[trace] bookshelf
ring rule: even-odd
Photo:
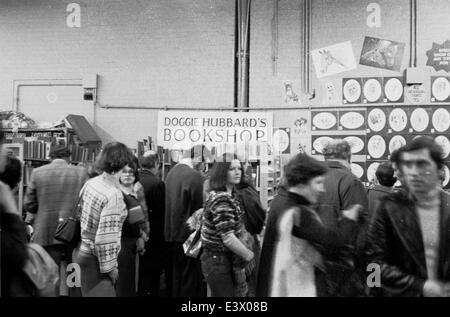
[[[101,149],[102,143],[100,139],[84,117],[75,115],[69,115],[66,119],[70,127],[64,127],[44,129],[20,129],[16,131],[6,128],[0,129],[4,132],[6,140],[5,146],[13,151],[15,155],[20,158],[23,163],[23,174],[21,185],[19,191],[19,210],[22,210],[22,206],[24,191],[28,185],[30,180],[31,174],[34,168],[50,163],[50,151],[56,145],[66,145],[71,151],[70,163],[75,164],[94,162]]]
[[[17,143],[8,143],[4,145],[4,146],[8,156],[12,156],[18,158],[22,163],[22,175],[24,175],[24,155],[23,144]],[[17,206],[19,209],[19,211],[23,211],[22,210],[24,191],[24,179],[23,176],[19,185],[17,195],[16,193]]]

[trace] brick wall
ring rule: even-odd
[[[120,1],[114,0],[46,1],[2,0],[0,6],[0,109],[12,109],[13,80],[26,79],[56,79],[81,78],[84,73],[99,73],[99,100],[100,104],[135,106],[220,107],[233,105],[234,2],[227,0],[196,0],[144,1],[134,0]],[[146,110],[114,110],[96,109],[95,124],[104,141],[116,139],[134,147],[137,139],[156,134],[156,111]],[[66,7],[71,1],[81,5],[81,28],[69,28],[66,23],[67,16]]]
[[[81,6],[81,28],[69,28],[66,24],[66,7],[71,1],[1,0],[0,8],[0,109],[11,109],[13,102],[13,79],[56,79],[81,78],[86,72],[99,74],[99,103],[108,105],[214,107],[233,106],[234,0],[154,0],[150,1],[126,0],[89,0],[77,1]],[[271,55],[273,0],[253,0],[252,4],[251,27],[250,107],[272,106],[282,106],[283,84],[286,80],[293,81],[296,89],[300,93],[301,44],[301,0],[279,0],[279,31],[277,73],[273,75]],[[313,21],[312,50],[348,40],[352,41],[355,59],[359,61],[364,36],[372,36],[407,43],[402,68],[409,66],[409,0],[313,0]],[[156,111],[144,110],[108,110],[97,108],[95,114],[96,127],[104,141],[116,139],[134,147],[137,139],[156,135]],[[448,0],[418,1],[418,66],[426,66],[426,52],[434,42],[441,43],[448,39],[450,4]],[[329,81],[333,82],[340,93],[343,77],[387,76],[403,74],[359,65],[356,70],[319,80],[312,69],[312,85],[316,92],[316,99],[309,101],[305,96],[301,96],[303,106],[321,105],[324,95],[324,86]],[[376,2],[381,6],[382,28],[369,28],[366,23],[368,3]],[[287,126],[291,124],[291,111],[275,111],[275,126]],[[436,74],[429,68],[429,75]]]

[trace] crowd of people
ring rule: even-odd
[[[368,188],[351,172],[351,147],[346,141],[335,139],[323,149],[325,162],[321,162],[305,154],[297,154],[285,166],[280,188],[268,211],[262,207],[259,195],[246,171],[246,162],[232,152],[217,157],[211,170],[204,173],[206,148],[202,146],[183,151],[178,164],[171,169],[163,182],[160,176],[161,162],[157,153],[149,150],[138,160],[124,144],[117,142],[106,144],[94,164],[88,168],[75,166],[69,163],[70,151],[63,146],[55,146],[51,151],[52,163],[33,170],[25,195],[22,215],[13,196],[21,178],[21,162],[7,155],[0,147],[1,275],[1,296],[37,296],[36,287],[23,269],[29,259],[27,244],[33,243],[41,245],[59,268],[59,280],[55,288],[55,296],[112,297],[304,297],[427,296],[450,297],[450,194],[442,189],[443,168],[442,149],[431,139],[421,136],[393,153],[390,163],[381,164],[376,173],[376,182]],[[72,214],[77,205],[79,210],[81,237],[77,244],[66,244],[55,238],[57,226]],[[79,267],[80,284],[75,286],[66,284],[69,265],[74,263]],[[186,251],[195,243],[201,243],[201,249],[193,255]]]

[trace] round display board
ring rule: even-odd
[[[384,154],[386,150],[386,143],[383,137],[379,135],[375,135],[370,138],[368,144],[368,152],[371,157],[377,159],[381,158]]]
[[[406,128],[408,120],[406,112],[402,109],[397,108],[392,111],[389,117],[389,122],[390,126],[394,131],[399,132],[403,131]]]
[[[382,94],[382,89],[381,85],[379,81],[375,79],[369,79],[364,85],[364,89],[363,89],[365,100],[366,98],[368,102],[375,102],[379,100]]]
[[[361,94],[361,86],[359,82],[353,79],[349,80],[345,84],[343,89],[344,97],[347,101],[351,103],[355,102],[360,98]]]
[[[384,129],[384,128],[386,124],[386,116],[384,112],[380,109],[374,109],[369,113],[368,118],[368,123],[370,130],[374,131],[375,132],[379,132]]]

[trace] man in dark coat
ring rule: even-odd
[[[376,184],[367,190],[368,202],[369,217],[371,218],[374,214],[379,205],[381,199],[391,192],[392,192],[394,186],[397,181],[397,179],[394,175],[395,170],[390,163],[382,163],[377,169],[375,174],[376,176]]]
[[[160,163],[160,159],[157,153],[152,151],[147,151],[140,160],[141,168],[139,172],[139,181],[142,185],[144,189],[145,199],[149,210],[150,234],[146,247],[146,252],[140,257],[139,280],[139,288],[138,292],[140,296],[144,296],[159,297],[160,289],[160,275],[164,271],[166,290],[166,296],[170,296],[171,292],[172,276],[170,261],[170,255],[168,245],[164,239],[165,192],[165,185],[158,175]]]
[[[323,287],[322,266],[315,256],[304,248],[300,254],[294,253],[297,258],[291,263],[294,267],[300,263],[298,270],[308,275],[306,268],[313,263],[315,267],[313,291],[307,291],[312,286],[301,283],[307,280],[296,280],[297,274],[288,274],[286,268],[277,267],[278,257],[291,256],[290,252],[277,253],[277,249],[281,247],[283,234],[287,230],[281,225],[285,216],[290,210],[295,209],[299,219],[293,226],[292,231],[287,233],[310,244],[323,255],[335,253],[333,250],[343,247],[352,241],[353,237],[343,235],[342,232],[351,231],[357,226],[356,220],[359,214],[357,206],[342,212],[343,217],[337,221],[337,230],[326,228],[311,208],[311,204],[317,202],[320,195],[324,190],[324,176],[327,171],[326,166],[305,154],[298,154],[284,168],[284,183],[271,205],[267,221],[266,230],[261,253],[260,265],[258,275],[256,296],[260,297],[277,296],[316,296],[323,293]],[[282,281],[276,280],[276,272],[280,272],[281,269],[284,273],[277,275],[286,282],[291,281],[285,285]],[[283,285],[277,291],[273,284]],[[291,241],[292,245],[296,243]]]
[[[368,231],[367,255],[375,270],[368,278],[368,282],[372,283],[374,293],[383,296],[394,296],[417,297],[423,296],[438,297],[450,297],[450,194],[443,191],[440,185],[440,176],[443,167],[442,150],[434,140],[425,136],[414,140],[394,153],[391,158],[398,170],[399,176],[405,186],[405,190],[399,190],[388,195],[382,200]]]
[[[194,163],[203,159],[202,147],[193,147],[195,148],[183,151],[183,157],[178,164],[169,171],[166,180],[166,188],[165,223],[164,234],[166,242],[170,243],[171,254],[173,263],[173,277],[172,295],[175,297],[204,297],[206,291],[204,286],[200,260],[185,255],[183,247],[183,244],[189,236],[191,232],[186,223],[187,220],[194,212],[203,207],[203,182],[201,174],[194,169]]]
[[[16,204],[16,202],[10,187],[15,187],[20,180],[20,176],[19,179],[12,183],[6,184],[0,181],[0,231],[1,235],[0,239],[1,243],[0,266],[0,284],[1,286],[0,297],[19,297],[32,296],[36,294],[36,289],[25,274],[23,268],[28,259],[27,246],[27,237],[26,228]],[[0,174],[4,174],[6,162],[6,151],[2,148],[4,140],[2,131],[0,131]]]
[[[352,236],[357,237],[351,248],[341,248],[335,257],[326,257],[326,279],[328,283],[326,294],[319,294],[319,296],[344,297],[364,296],[363,275],[365,271],[365,262],[361,259],[361,254],[364,243],[364,228],[367,220],[368,206],[366,191],[364,185],[351,171],[351,159],[352,155],[351,146],[344,140],[337,139],[332,141],[324,147],[323,152],[325,163],[329,170],[325,177],[325,191],[319,199],[317,211],[325,226],[337,230],[338,219],[342,218],[342,211],[349,209],[355,205],[361,205],[362,209],[359,220],[359,226],[356,228],[357,232],[341,232],[348,237]]]

